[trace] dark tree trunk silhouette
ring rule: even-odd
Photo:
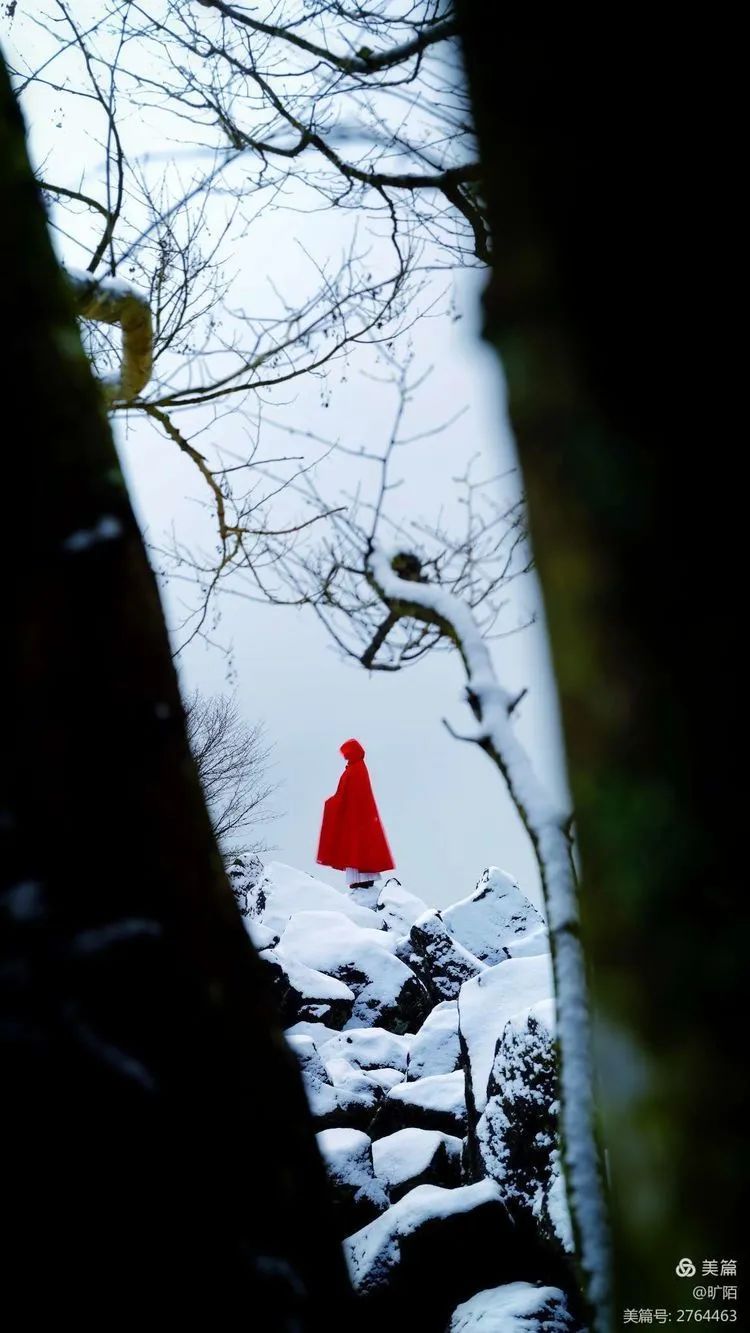
[[[691,1257],[700,1280],[702,1259],[737,1258],[747,1197],[746,1103],[740,1066],[744,1037],[736,1012],[747,939],[746,894],[741,897],[744,751],[735,724],[745,710],[739,642],[745,619],[736,571],[743,566],[741,494],[731,475],[731,436],[724,437],[716,351],[726,349],[709,305],[733,250],[724,209],[730,94],[695,83],[727,60],[709,26],[673,25],[666,16],[591,23],[565,13],[531,25],[509,20],[490,54],[483,10],[462,1],[459,8],[492,227],[494,264],[484,295],[485,335],[501,354],[529,500],[531,532],[545,596],[561,700],[583,866],[582,918],[597,1012],[599,1088],[609,1158],[618,1326],[624,1308],[696,1305],[674,1268],[681,1257]],[[710,411],[700,381],[713,388]]]
[[[325,1181],[297,1071],[284,1043],[261,964],[250,944],[227,884],[191,758],[157,590],[131,509],[100,398],[76,331],[68,292],[55,263],[25,151],[23,127],[2,66],[0,73],[0,168],[5,186],[0,231],[5,309],[12,321],[4,362],[4,452],[1,533],[4,586],[2,818],[3,868],[0,984],[3,1055],[3,1304],[32,1324],[38,1316],[74,1317],[77,1326],[116,1327],[120,1320],[193,1317],[223,1328],[232,1316],[263,1330],[331,1330],[344,1319],[349,1290],[339,1246],[331,1230]]]

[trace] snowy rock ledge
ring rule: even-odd
[[[448,1333],[522,1333],[526,1329],[538,1333],[572,1333],[576,1324],[567,1309],[564,1293],[556,1287],[537,1286],[524,1282],[515,1282],[496,1288],[480,1292],[456,1309],[451,1320]]]
[[[363,1227],[388,1208],[389,1198],[381,1180],[376,1179],[373,1164],[372,1142],[365,1133],[347,1128],[332,1128],[318,1133],[317,1139],[334,1191],[334,1203],[339,1231],[342,1239]]]
[[[420,1333],[585,1333],[572,1259],[572,1237],[558,1144],[558,1098],[552,969],[545,921],[512,878],[493,866],[483,873],[474,893],[438,911],[392,878],[365,899],[278,862],[262,865],[233,868],[233,887],[251,937],[268,965],[290,1044],[299,1061],[331,1186],[333,1209],[361,1309],[361,1330],[418,1328]]]
[[[458,1070],[449,1074],[437,1074],[395,1086],[388,1093],[382,1105],[377,1123],[378,1136],[408,1127],[437,1130],[462,1137],[466,1132],[466,1087],[464,1071]]]
[[[375,1175],[387,1193],[391,1202],[395,1202],[420,1184],[434,1184],[448,1188],[461,1185],[463,1139],[437,1131],[414,1128],[407,1128],[372,1143],[372,1156]]]

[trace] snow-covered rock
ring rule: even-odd
[[[365,1226],[388,1207],[389,1200],[383,1184],[375,1177],[371,1141],[365,1133],[347,1128],[331,1128],[317,1133],[318,1146],[326,1163],[329,1178],[333,1186],[335,1217],[338,1232],[342,1239]]]
[[[318,1021],[300,1020],[287,1028],[285,1034],[287,1038],[295,1036],[310,1036],[319,1050],[329,1041],[340,1034],[335,1030]]]
[[[498,1186],[489,1180],[450,1190],[431,1185],[418,1186],[380,1217],[345,1241],[345,1251],[353,1283],[359,1290],[381,1286],[387,1281],[389,1273],[399,1261],[401,1245],[408,1237],[429,1223],[489,1207],[492,1212],[504,1211]]]
[[[375,912],[352,901],[350,895],[310,875],[279,862],[272,862],[266,865],[263,875],[247,894],[247,910],[252,918],[259,920],[280,937],[291,917],[299,911],[333,911],[341,914],[358,926],[379,929],[382,924]]]
[[[305,909],[292,914],[284,929],[281,939],[284,948],[307,965],[333,974],[333,970],[345,966],[353,967],[361,961],[361,955],[370,956],[374,954],[380,959],[392,960],[396,941],[390,932],[381,930],[377,925],[363,927],[352,921],[342,913],[334,910]]]
[[[403,1071],[391,1068],[376,1068],[368,1071],[369,1077],[377,1083],[386,1091],[400,1083],[405,1081],[406,1076]]]
[[[243,917],[248,918],[253,890],[265,873],[263,864],[257,854],[249,853],[244,855],[236,856],[227,867],[227,874],[236,902]]]
[[[495,1055],[495,1049],[507,1022],[512,1017],[553,996],[553,979],[550,955],[543,954],[517,959],[506,959],[465,984],[460,991],[458,1003],[460,1037],[467,1061],[467,1100],[478,1117],[483,1112],[487,1101],[487,1087]]]
[[[254,945],[259,951],[273,948],[278,942],[279,936],[263,923],[245,913],[243,920],[247,931]]]
[[[430,1002],[425,988],[410,969],[392,953],[394,938],[390,932],[361,927],[336,911],[306,911],[293,914],[284,930],[278,947],[279,951],[346,983],[354,993],[355,1000],[348,1026],[359,1028],[378,1026],[400,1033],[416,1030],[429,1010]]]
[[[373,1134],[380,1137],[408,1127],[432,1129],[463,1138],[466,1130],[465,1078],[462,1070],[453,1073],[432,1076],[397,1085],[387,1094],[373,1128]]]
[[[572,1333],[577,1324],[568,1310],[565,1295],[559,1288],[522,1282],[515,1282],[479,1292],[455,1309],[447,1333]]]
[[[366,907],[374,912],[377,911],[380,888],[378,881],[374,881],[371,885],[362,884],[355,887],[353,886],[349,887],[347,891],[352,902],[360,906]],[[381,921],[381,928],[385,928],[385,923]]]
[[[558,1082],[554,1046],[554,1018],[551,1001],[545,1001],[529,1011],[509,1020],[499,1041],[488,1084],[487,1104],[476,1128],[476,1139],[484,1174],[492,1178],[502,1187],[505,1200],[512,1211],[525,1210],[533,1214],[552,1177],[557,1139]]]
[[[399,1070],[405,1073],[411,1044],[414,1038],[409,1034],[397,1034],[378,1027],[353,1029],[335,1034],[326,1053],[326,1057],[340,1055],[361,1069],[368,1070],[385,1067]]]
[[[513,1225],[505,1209],[497,1186],[489,1180],[448,1190],[432,1185],[419,1185],[364,1228],[345,1241],[345,1252],[368,1328],[397,1329],[412,1328],[420,1333],[444,1333],[454,1309],[476,1292],[514,1279],[518,1258]]]
[[[564,1305],[548,1310],[545,1295],[528,1295],[560,1288],[576,1308],[571,1229],[557,1146],[553,983],[546,927],[540,915],[503,872],[486,871],[474,895],[438,913],[392,880],[384,888],[352,893],[274,862],[244,892],[245,924],[271,971],[292,1048],[297,1055],[333,1191],[338,1230],[346,1246],[359,1295],[362,1330],[417,1327],[420,1333],[497,1333],[571,1333]]]
[[[382,1084],[375,1080],[368,1074],[357,1068],[348,1061],[342,1057],[327,1058],[327,1050],[323,1051],[323,1062],[333,1086],[347,1088],[353,1091],[368,1092],[372,1089],[382,1090]]]
[[[406,890],[396,880],[390,879],[379,892],[377,907],[378,911],[382,916],[388,929],[401,936],[406,935],[417,918],[429,910],[428,904]]]
[[[514,958],[546,953],[550,952],[549,934],[545,924],[541,923],[527,932],[516,936],[511,943],[506,943],[505,948],[510,957]]]
[[[409,934],[401,936],[393,934],[394,942],[393,949],[394,955],[423,981],[423,958],[415,949]],[[430,1002],[435,1003],[431,995]]]
[[[441,1002],[435,1006],[411,1041],[408,1058],[407,1077],[410,1081],[433,1075],[453,1073],[460,1065],[460,1045],[458,1031],[458,1009],[457,1000]]]
[[[412,1189],[422,1184],[434,1184],[446,1187],[457,1187],[461,1181],[461,1162],[463,1143],[461,1139],[438,1131],[413,1128],[407,1128],[375,1141],[371,1147],[375,1174],[394,1203]]]
[[[380,1090],[373,1085],[365,1091],[334,1085],[312,1038],[303,1035],[287,1038],[298,1059],[311,1112],[318,1128],[346,1127],[362,1129],[367,1127],[372,1120],[380,1097]]]
[[[564,1179],[559,1164],[559,1149],[555,1149],[553,1156],[553,1168],[549,1181],[536,1200],[534,1211],[538,1219],[540,1228],[543,1235],[557,1242],[568,1255],[574,1253],[574,1239]]]
[[[275,950],[267,949],[260,954],[269,967],[284,1024],[290,1025],[299,1020],[318,1021],[334,1028],[341,1028],[351,1015],[355,1001],[354,992],[335,978],[305,965],[279,947]]]
[[[409,937],[414,954],[420,960],[417,965],[423,981],[436,1002],[456,999],[462,984],[485,970],[487,966],[452,937],[438,911],[424,913],[412,926]]]
[[[473,894],[446,909],[441,909],[440,914],[449,932],[468,950],[478,958],[492,966],[508,956],[506,952],[520,936],[524,936],[544,925],[543,917],[520,889],[514,878],[496,867],[489,867],[483,873]]]

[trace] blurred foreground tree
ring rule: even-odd
[[[0,250],[6,258],[5,295],[15,319],[5,358],[6,415],[24,434],[6,447],[0,544],[8,581],[0,695],[3,712],[0,1002],[3,1079],[2,1261],[4,1306],[33,1324],[73,1316],[78,1327],[95,1328],[142,1320],[144,1309],[171,1322],[197,1318],[225,1326],[242,1310],[263,1330],[327,1330],[348,1325],[348,1286],[341,1251],[330,1225],[327,1193],[299,1075],[282,1037],[264,973],[232,900],[193,764],[159,600],[95,385],[75,327],[70,297],[50,247],[42,204],[26,158],[22,121],[0,63],[0,166],[6,190],[0,218]],[[28,488],[34,497],[33,541],[17,498]]]
[[[597,1009],[599,1085],[612,1197],[618,1328],[624,1307],[676,1309],[691,1303],[675,1265],[689,1255],[700,1277],[702,1259],[735,1259],[746,1227],[748,1106],[738,1062],[745,1036],[739,1008],[746,971],[747,907],[737,833],[745,825],[746,745],[738,732],[746,690],[739,570],[744,567],[745,492],[729,474],[734,426],[724,419],[727,341],[701,332],[723,326],[711,305],[737,258],[726,193],[735,175],[726,130],[736,119],[731,47],[723,24],[674,25],[666,12],[651,14],[648,26],[549,13],[542,27],[517,15],[489,60],[482,8],[462,0],[458,5],[493,235],[494,267],[484,295],[485,333],[502,358],[528,495],[531,534],[545,597],[562,706],[583,867],[583,925]],[[707,505],[717,518],[710,534],[700,532]]]

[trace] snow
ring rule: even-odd
[[[374,1177],[370,1138],[363,1132],[346,1128],[331,1128],[319,1132],[316,1136],[318,1146],[325,1161],[328,1172],[334,1184],[344,1184],[352,1190],[357,1201],[365,1199],[378,1209],[385,1210],[388,1206],[388,1198],[382,1184]]]
[[[403,1071],[391,1068],[378,1068],[367,1071],[369,1078],[374,1081],[386,1091],[388,1091],[393,1087],[405,1080],[405,1075]]]
[[[561,1173],[558,1169],[553,1177],[545,1198],[546,1208],[554,1231],[566,1251],[572,1254],[574,1250],[574,1241],[564,1179]]]
[[[95,277],[91,272],[73,266],[65,265],[65,272],[72,285],[85,291],[94,290],[115,301],[123,301],[129,297],[148,308],[150,303],[148,294],[144,290],[129,282],[119,277],[109,276],[104,275]]]
[[[357,925],[379,930],[382,924],[376,913],[351,901],[346,894],[314,877],[280,862],[269,862],[265,869],[265,874],[250,892],[248,901],[252,915],[258,918],[280,937],[290,918],[297,912],[316,910],[335,912],[343,915]]]
[[[258,950],[264,950],[273,947],[278,941],[278,936],[267,926],[263,923],[248,916],[243,916],[243,922],[248,933],[253,943]]]
[[[91,529],[81,529],[73,533],[62,542],[63,549],[75,553],[79,553],[103,542],[115,540],[123,534],[123,525],[117,517],[110,515],[103,515]]]
[[[481,1291],[457,1307],[452,1317],[447,1333],[569,1333],[576,1325],[567,1309],[565,1297],[560,1289],[549,1286],[538,1286],[525,1282],[514,1282],[497,1288]]]
[[[429,976],[429,989],[440,1000],[456,1000],[462,984],[484,970],[486,965],[451,936],[438,911],[431,911],[422,915],[411,928],[410,942],[415,954],[423,959]]]
[[[496,1045],[508,1020],[553,996],[553,977],[550,957],[546,954],[505,960],[462,986],[458,1002],[459,1024],[470,1062],[472,1090],[477,1113],[481,1114],[487,1104],[487,1086],[492,1068]]]
[[[277,949],[265,949],[262,955],[265,959],[278,961],[292,986],[301,996],[314,1001],[354,1001],[354,994],[345,984],[335,978],[308,966],[291,956],[281,947],[277,945]]]
[[[542,923],[533,929],[514,938],[512,942],[506,943],[505,948],[511,957],[522,957],[545,953],[549,953],[550,949],[549,935],[546,926]]]
[[[351,983],[356,997],[352,1015],[347,1027],[368,1027],[379,1013],[395,1007],[406,983],[417,984],[410,969],[391,953],[396,938],[389,932],[360,927],[339,912],[329,911],[300,911],[290,918],[281,939],[279,951],[283,956],[296,958],[308,966],[335,976],[343,973]],[[380,1059],[377,1063],[386,1065],[392,1061]]]
[[[483,745],[495,760],[535,848],[543,886],[555,968],[561,1088],[561,1129],[571,1206],[579,1239],[579,1257],[596,1333],[601,1333],[611,1325],[611,1247],[603,1182],[595,1130],[591,1027],[585,961],[580,939],[576,878],[571,855],[570,812],[549,799],[513,726],[514,697],[498,680],[489,645],[483,638],[471,607],[459,596],[440,586],[403,580],[394,572],[386,551],[374,547],[368,558],[368,573],[385,600],[424,608],[452,629],[466,670],[467,684],[478,718],[463,738]]]
[[[352,902],[338,890],[276,863],[250,893],[250,934],[263,943],[280,928],[277,947],[261,954],[278,961],[306,1003],[297,1010],[306,1017],[289,1027],[286,1036],[299,1058],[308,1099],[319,1129],[318,1140],[340,1207],[340,1233],[361,1227],[344,1242],[354,1284],[365,1290],[388,1283],[401,1256],[401,1241],[424,1224],[509,1197],[509,1182],[547,1243],[555,1235],[563,1249],[572,1250],[572,1228],[554,1134],[554,1113],[543,1122],[544,1145],[532,1116],[527,1141],[516,1135],[506,1181],[494,1161],[464,1162],[468,1065],[474,1100],[469,1102],[480,1151],[484,1122],[497,1110],[524,1127],[526,1099],[538,1097],[538,1071],[529,1042],[521,1043],[523,1059],[499,1061],[501,1089],[488,1105],[487,1089],[500,1039],[512,1042],[527,1033],[530,1016],[553,1038],[557,1036],[552,964],[545,924],[508,876],[492,868],[483,875],[476,892],[442,913],[425,910],[423,902],[393,883],[381,892],[377,913]],[[557,1289],[515,1284],[482,1292],[456,1309],[450,1330],[483,1333],[568,1333],[572,1326]],[[483,970],[460,985],[459,997],[433,1004],[454,945],[459,966],[464,957]],[[408,988],[397,1006],[400,1025],[422,1024],[414,1034],[388,1031],[393,1015],[386,1005],[396,1001],[408,978],[424,993],[425,1007],[409,1007]],[[341,1032],[311,1018],[326,1013],[325,1000],[338,1000],[337,1023],[343,998],[360,1008]],[[469,943],[487,958],[495,956],[479,939],[479,929],[505,931],[502,960],[490,965],[469,953]],[[496,1134],[489,1144],[502,1168],[503,1126],[492,1121]],[[547,1052],[546,1076],[555,1052],[539,1033],[540,1050]],[[413,968],[420,970],[433,1000],[415,979]],[[478,1183],[462,1185],[463,1179],[487,1173]],[[441,1183],[417,1185],[418,1179]]]
[[[153,324],[149,296],[132,284],[118,278],[96,277],[92,274],[74,268],[67,271],[70,284],[76,294],[78,313],[84,318],[111,324],[119,324],[122,332],[122,345],[120,371],[102,376],[99,383],[106,389],[109,402],[136,397],[149,382],[153,363]]]
[[[417,605],[435,613],[452,626],[457,636],[472,692],[480,705],[481,719],[466,739],[490,741],[502,757],[507,781],[514,798],[526,815],[528,822],[541,829],[553,826],[562,832],[570,815],[555,805],[541,788],[527,755],[512,729],[511,719],[515,698],[498,680],[489,648],[474,617],[471,607],[458,596],[439,586],[403,580],[392,569],[387,554],[375,547],[369,555],[369,568],[374,580],[387,598]]]
[[[449,931],[470,953],[490,964],[499,963],[506,955],[505,950],[531,931],[545,928],[541,915],[520,889],[516,881],[510,875],[493,866],[485,870],[473,894],[448,908],[441,910],[440,915]]]
[[[411,926],[417,918],[429,910],[428,905],[392,880],[381,889],[378,900],[378,911],[384,918],[389,929],[399,934],[408,934]]]
[[[322,1023],[300,1020],[285,1031],[286,1038],[297,1036],[309,1036],[313,1041],[318,1049],[335,1037],[340,1035],[336,1029],[329,1028]]]
[[[498,1042],[508,1027],[524,1030],[531,1015],[554,1037],[556,1022],[552,967],[546,924],[510,878],[495,868],[485,871],[474,894],[437,914],[395,883],[380,891],[377,913],[336,888],[275,862],[249,893],[246,927],[266,958],[276,960],[304,1002],[305,1018],[289,1027],[286,1035],[299,1060],[310,1106],[321,1130],[317,1138],[330,1175],[346,1205],[362,1205],[349,1226],[381,1213],[345,1243],[354,1284],[370,1286],[386,1282],[399,1257],[399,1241],[431,1218],[445,1217],[502,1196],[498,1174],[472,1185],[443,1186],[460,1180],[466,1110],[466,1072],[460,1067],[462,1043],[468,1058],[478,1133],[487,1111],[487,1088]],[[450,1329],[486,1333],[570,1329],[563,1306],[545,1301],[554,1290],[517,1283],[480,1294],[456,1309]],[[388,1005],[396,1005],[405,983],[418,984],[403,958],[413,929],[412,946],[422,941],[413,965],[424,968],[433,996],[446,969],[445,951],[483,970],[460,986],[459,997],[434,1004],[422,1023],[423,1009],[398,1008],[403,1023],[421,1022],[418,1032],[401,1034],[386,1030]],[[552,1232],[569,1252],[574,1244],[564,1182],[554,1148],[551,1174],[530,1179],[527,1204],[545,1236]],[[341,1032],[313,1020],[329,1003],[352,1005],[352,1017]],[[365,1130],[377,1124],[381,1132],[407,1124],[373,1143]],[[439,1179],[442,1184],[411,1187],[415,1179]],[[517,1091],[522,1099],[528,1080],[522,1068]],[[481,935],[495,932],[491,949]]]
[[[458,1003],[454,1000],[439,1003],[431,1012],[413,1039],[410,1047],[407,1074],[410,1080],[422,1079],[427,1076],[452,1073],[457,1069],[460,1058],[460,1046],[458,1032]]]
[[[397,1100],[407,1105],[419,1106],[432,1111],[454,1114],[459,1118],[465,1116],[465,1078],[462,1070],[450,1074],[434,1075],[410,1082],[397,1085],[388,1094],[389,1100]]]
[[[410,1034],[400,1035],[377,1028],[349,1030],[335,1034],[326,1050],[326,1059],[340,1055],[361,1069],[368,1070],[385,1067],[405,1073],[412,1039]]]
[[[487,1105],[476,1125],[475,1144],[486,1174],[502,1186],[506,1200],[534,1215],[547,1234],[551,1230],[542,1211],[544,1195],[556,1165],[556,1136],[558,1111],[556,1058],[554,1044],[554,1005],[547,999],[507,1021],[498,1045],[489,1082]]]
[[[391,961],[396,941],[390,932],[360,926],[338,911],[310,909],[296,912],[290,918],[281,937],[282,948],[312,968],[334,972],[344,966],[363,971],[362,962],[364,957],[382,956]]]
[[[309,1064],[311,1075],[320,1077],[325,1083],[329,1080],[321,1057],[312,1038],[304,1034],[298,1034],[286,1037],[288,1042],[304,1069]]]
[[[556,1004],[554,998],[550,997],[531,1005],[527,1014],[513,1016],[511,1023],[526,1022],[528,1017],[533,1017],[545,1028],[553,1039],[556,1032]]]
[[[399,1260],[399,1241],[416,1230],[426,1222],[470,1211],[484,1203],[501,1200],[500,1190],[494,1182],[484,1180],[472,1185],[449,1189],[431,1185],[418,1186],[379,1217],[344,1242],[344,1248],[353,1284],[357,1287],[364,1285],[380,1285],[388,1281],[389,1273]]]
[[[357,1092],[371,1092],[375,1085],[380,1089],[381,1085],[368,1074],[357,1068],[344,1058],[340,1057],[328,1058],[328,1051],[326,1050],[323,1057],[325,1067],[334,1086],[347,1088]]]
[[[408,1127],[374,1142],[372,1146],[372,1152],[375,1173],[388,1191],[427,1170],[442,1144],[450,1156],[461,1156],[463,1142],[460,1138],[439,1131]]]
[[[305,1089],[312,1115],[319,1119],[349,1113],[366,1111],[375,1106],[374,1089],[370,1088],[367,1092],[344,1087],[334,1087],[322,1059],[312,1038],[299,1034],[288,1039],[299,1061]]]
[[[343,1158],[350,1158],[357,1155],[363,1151],[369,1152],[371,1142],[368,1135],[361,1131],[345,1128],[334,1128],[318,1132],[316,1136],[319,1148],[326,1161],[335,1164]]]

